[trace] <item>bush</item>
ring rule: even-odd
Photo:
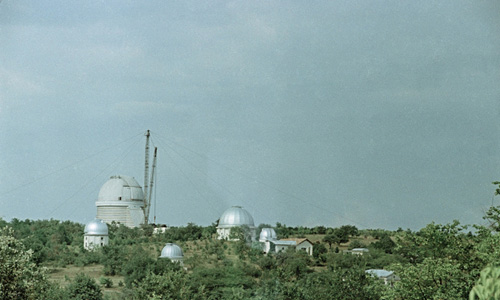
[[[79,273],[72,282],[68,285],[67,289],[68,291],[68,295],[70,299],[83,300],[102,300],[103,298],[102,294],[101,289],[94,279],[91,278],[83,273]]]
[[[100,284],[106,288],[110,288],[113,287],[113,281],[109,278],[101,276],[99,280]]]

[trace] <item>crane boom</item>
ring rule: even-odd
[[[146,134],[145,157],[145,161],[144,182],[144,201],[143,199],[144,205],[143,209],[144,211],[144,224],[148,226],[148,214],[145,213],[149,211],[148,195],[149,167],[149,146],[150,130],[147,130]]]
[[[157,147],[155,147],[154,152],[152,167],[151,175],[150,180],[149,190],[148,197],[148,204],[146,212],[145,211],[147,220],[149,217],[150,210],[151,204],[151,197],[152,197],[154,181],[155,177],[155,173],[157,157]]]

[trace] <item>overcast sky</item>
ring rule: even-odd
[[[155,198],[157,222],[172,225],[211,224],[231,205],[241,205],[253,215],[255,223],[338,226],[350,223],[361,228],[420,228],[431,222],[446,223],[458,218],[464,224],[483,224],[483,212],[493,203],[500,206],[500,197],[493,198],[494,186],[490,183],[500,178],[500,6],[498,1],[93,1],[23,1],[3,0],[0,6],[0,216],[5,219],[60,219],[85,223],[95,218],[98,191],[112,174],[130,175],[143,184],[145,131],[149,129],[159,152]]]

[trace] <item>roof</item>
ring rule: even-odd
[[[295,238],[297,239],[292,238],[288,238],[286,239],[282,239],[282,241],[295,241],[297,246],[298,245],[299,245],[305,242],[306,241],[310,243],[312,245],[313,243],[309,240],[306,238]]]
[[[366,270],[365,272],[378,277],[381,278],[386,278],[394,274],[394,272],[393,271],[389,271],[381,269],[368,269],[370,270]]]
[[[250,227],[254,227],[254,221],[252,216],[244,209],[240,206],[233,206],[226,210],[221,216],[219,220],[218,228],[227,228],[241,226],[245,225]]]
[[[357,252],[369,252],[369,249],[365,248],[354,248],[350,251]]]
[[[99,219],[94,219],[94,220],[90,222],[85,226],[84,231],[84,235],[108,235],[108,228],[106,224],[103,220]]]
[[[294,241],[284,240],[271,240],[270,242],[276,245],[283,246],[295,246],[298,244]]]
[[[166,244],[162,250],[161,253],[160,258],[178,259],[182,259],[183,257],[183,253],[181,248],[177,245],[173,243],[166,243]]]
[[[262,230],[259,237],[259,241],[276,240],[277,238],[277,236],[275,230],[272,228],[262,228]]]
[[[102,186],[99,192],[98,199],[96,203],[97,205],[111,202],[118,203],[134,201],[144,201],[144,196],[143,191],[141,187],[134,177],[127,176],[123,175],[119,175],[115,176],[111,176],[109,180]]]

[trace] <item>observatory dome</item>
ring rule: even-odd
[[[167,258],[172,260],[173,259],[182,259],[183,257],[183,253],[181,248],[177,245],[173,243],[166,243],[166,244],[162,250],[161,253],[160,258]]]
[[[137,181],[133,177],[121,175],[113,176],[101,187],[99,194],[97,202],[104,202],[127,201],[143,201],[144,197],[142,188]]]
[[[246,225],[250,227],[254,227],[254,221],[250,213],[244,209],[240,206],[233,206],[225,211],[221,216],[219,220],[218,228],[227,228]]]
[[[259,237],[259,241],[263,242],[268,241],[277,240],[277,235],[274,229],[272,228],[263,228],[261,232]]]
[[[121,175],[116,176],[112,176],[100,189],[97,201],[95,202],[97,207],[97,218],[100,219],[109,224],[115,223],[124,225],[131,228],[140,226],[143,223],[144,217],[143,209],[144,205],[144,195],[141,187],[133,177]]]
[[[84,233],[86,235],[108,235],[108,228],[106,223],[99,219],[94,219],[94,220],[90,222],[85,226]]]

